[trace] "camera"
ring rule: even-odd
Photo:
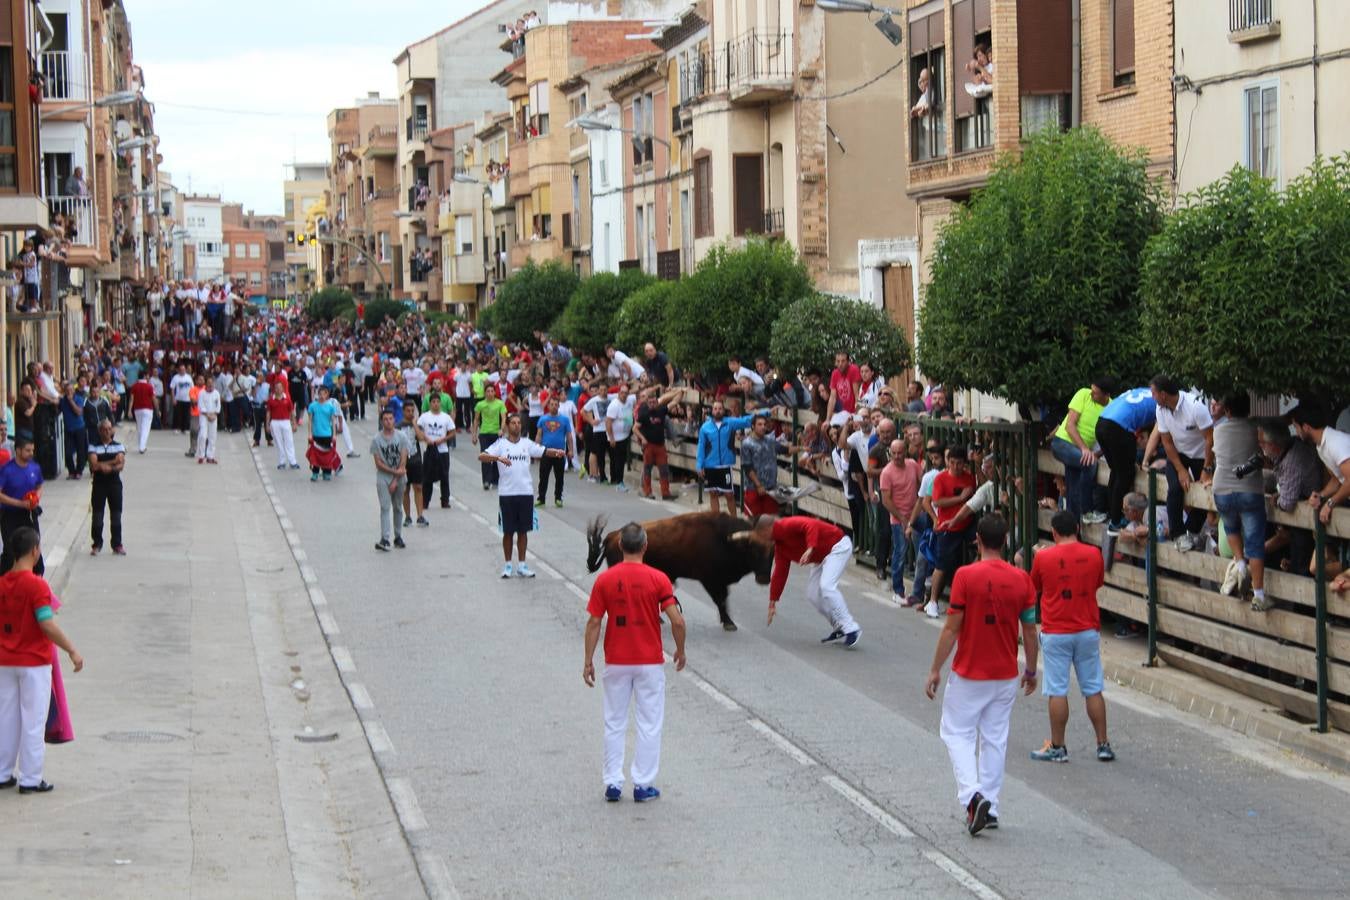
[[[1244,462],[1234,466],[1232,470],[1233,476],[1238,479],[1242,479],[1261,469],[1263,458],[1260,453],[1256,453]]]

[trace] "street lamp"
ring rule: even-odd
[[[85,103],[74,106],[65,106],[41,112],[39,117],[42,121],[52,115],[74,109],[91,110],[97,108],[107,108],[131,104],[142,98],[141,90],[137,90],[112,92]]]
[[[117,151],[123,151],[137,149],[148,146],[153,146],[158,144],[158,135],[133,137],[117,144]]]
[[[825,12],[858,13],[880,13],[881,17],[874,22],[875,27],[894,45],[899,46],[903,37],[902,29],[891,16],[900,14],[900,10],[892,8],[876,6],[867,0],[817,0],[816,5]]]
[[[672,145],[668,141],[650,133],[639,132],[633,129],[627,129],[597,118],[585,116],[580,116],[570,122],[571,126],[584,130],[607,131],[615,131],[631,135],[635,143],[644,139],[651,139],[670,149]],[[856,2],[856,0],[848,0],[848,2]]]

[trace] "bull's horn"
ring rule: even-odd
[[[735,542],[740,541],[749,542],[752,538],[752,533],[748,530],[735,532],[728,536],[728,540]]]

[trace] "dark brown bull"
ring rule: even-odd
[[[752,572],[759,584],[767,585],[770,580],[773,556],[772,548],[748,540],[751,523],[729,515],[706,512],[697,512],[642,523],[648,539],[644,562],[663,572],[674,582],[682,578],[698,581],[717,605],[722,626],[727,631],[738,630],[727,611],[728,587]],[[607,519],[598,516],[589,524],[587,569],[594,574],[604,562],[612,566],[622,560],[618,530],[604,534]]]

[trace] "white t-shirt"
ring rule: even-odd
[[[190,391],[194,383],[191,376],[183,373],[173,375],[169,385],[175,402],[190,402]]]
[[[1184,391],[1179,395],[1176,410],[1169,410],[1160,404],[1156,407],[1156,424],[1161,433],[1170,434],[1178,453],[1193,458],[1204,458],[1206,447],[1204,430],[1212,428],[1214,424],[1207,405]]]
[[[523,436],[514,443],[503,437],[494,442],[485,452],[492,456],[500,457],[510,460],[511,465],[507,466],[497,463],[499,476],[498,495],[502,497],[528,495],[533,497],[534,489],[530,460],[544,456],[545,447]]]
[[[847,441],[848,445],[854,449],[865,466],[868,458],[870,434],[857,429],[848,436]]]
[[[158,399],[163,397],[165,389],[163,381],[157,375],[153,375],[148,379],[152,387],[154,397]]]
[[[461,369],[456,371],[454,378],[454,395],[458,398],[468,398],[472,396],[472,381],[470,373]]]
[[[533,418],[538,418],[544,414],[544,406],[541,397],[541,392],[537,389],[531,389],[527,395],[528,401],[528,415]]]
[[[437,440],[455,431],[456,427],[452,416],[444,412],[436,413],[428,411],[421,414],[417,420],[417,424],[428,439]],[[443,454],[448,454],[449,450],[448,442],[437,444],[436,449]]]
[[[607,395],[602,394],[590,398],[583,407],[583,413],[593,417],[597,420],[596,427],[600,428],[604,428],[604,420],[607,414],[609,399]]]
[[[630,357],[621,351],[616,349],[607,371],[610,378],[626,380],[642,376],[643,368]]]
[[[738,381],[742,378],[748,378],[753,386],[764,387],[764,380],[757,372],[742,364],[739,369],[734,373],[734,380]]]
[[[414,366],[404,371],[403,375],[407,386],[408,393],[413,394],[420,394],[426,382],[427,377],[425,372],[419,366]]]
[[[1317,448],[1319,458],[1338,480],[1344,483],[1345,478],[1341,471],[1341,466],[1344,461],[1350,458],[1350,434],[1329,427],[1324,429],[1322,439]]]
[[[864,384],[862,387],[859,403],[864,406],[871,408],[876,406],[879,396],[879,391],[885,388],[885,383],[883,379],[879,377],[869,384]]]
[[[605,415],[606,421],[612,421],[613,439],[617,441],[623,441],[631,435],[633,428],[635,401],[635,397],[631,395],[624,401],[620,401],[617,396],[609,402]]]

